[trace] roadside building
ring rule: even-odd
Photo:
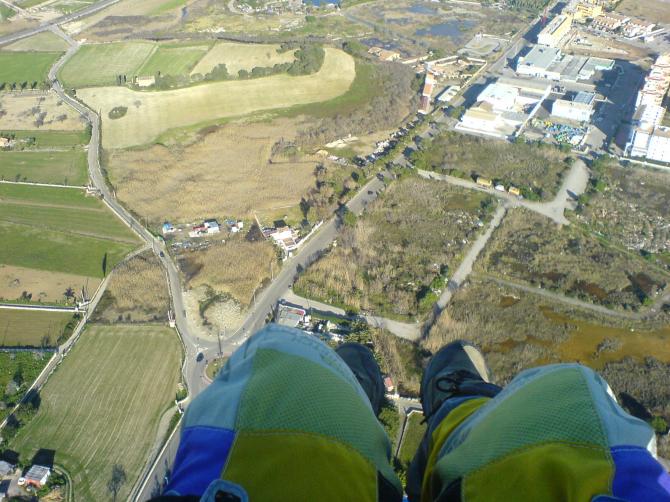
[[[572,26],[573,16],[569,14],[561,14],[552,19],[542,31],[538,35],[537,40],[538,44],[546,45],[552,47],[558,47],[563,39],[567,36],[570,31]]]
[[[284,252],[287,255],[298,248],[299,244],[299,236],[297,232],[283,222],[275,222],[275,227],[267,228],[263,229],[263,233],[266,238],[271,238]]]
[[[521,196],[521,193],[519,188],[512,186],[510,186],[508,192],[511,196],[512,195],[519,197]]]
[[[430,108],[431,98],[435,88],[436,80],[434,75],[429,67],[427,67],[423,90],[421,98],[418,112],[422,114],[429,114]]]
[[[176,232],[176,230],[174,226],[169,222],[165,222],[162,226],[162,234],[165,235],[171,234]]]
[[[384,378],[384,384],[385,390],[387,394],[391,394],[395,391],[395,387],[392,379],[389,375]]]
[[[635,38],[648,36],[654,31],[656,24],[648,22],[637,19],[631,19],[623,28],[624,35],[629,38]]]
[[[574,16],[574,20],[579,22],[583,22],[588,20],[593,19],[599,16],[603,13],[603,6],[597,2],[592,0],[587,0],[578,3],[575,8]]]
[[[25,480],[25,486],[32,486],[39,489],[46,484],[51,474],[50,468],[44,466],[38,465],[32,465],[29,470],[23,477]]]
[[[136,82],[135,82],[138,87],[140,87],[144,88],[153,86],[156,82],[155,76],[140,76],[136,77]]]
[[[556,117],[575,121],[586,122],[590,121],[594,111],[595,93],[582,92],[577,93],[572,99],[557,99],[552,106],[551,114]]]
[[[206,233],[211,234],[216,234],[220,233],[220,226],[217,220],[213,219],[207,219],[209,220],[205,220],[203,224],[206,229]]]
[[[610,32],[616,31],[630,21],[630,17],[629,17],[612,12],[608,12],[595,17],[591,25],[591,26],[599,31]]]
[[[281,304],[279,304],[277,308],[276,317],[276,323],[280,325],[295,328],[302,326],[308,325],[310,321],[310,317],[305,310],[300,308]]]

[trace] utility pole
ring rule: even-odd
[[[220,358],[222,354],[221,338],[221,334],[219,330],[218,335],[219,355]],[[224,337],[225,335],[225,326],[224,328]]]

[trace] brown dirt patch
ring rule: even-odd
[[[616,8],[617,12],[630,16],[639,17],[648,21],[658,23],[663,23],[670,24],[670,0],[623,0]]]
[[[191,221],[205,217],[251,217],[255,211],[266,212],[297,204],[302,196],[314,183],[314,170],[319,160],[315,157],[283,158],[271,156],[273,145],[281,139],[294,136],[296,124],[288,120],[279,120],[272,123],[233,124],[222,127],[195,144],[183,147],[167,147],[158,145],[142,150],[114,152],[110,155],[108,171],[119,198],[140,215],[157,220]]]
[[[69,286],[79,295],[82,286],[87,284],[90,295],[96,290],[101,280],[97,278],[91,278],[84,276],[33,269],[0,264],[0,299],[13,300],[20,298],[23,291],[31,293],[33,301],[52,302],[63,302],[65,298],[63,294]]]

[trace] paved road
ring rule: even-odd
[[[326,313],[330,313],[344,318],[355,319],[363,319],[371,326],[384,329],[396,336],[412,341],[420,340],[420,325],[416,323],[403,322],[378,316],[364,314],[362,315],[348,315],[344,309],[321,302],[305,298],[295,294],[292,290],[288,290],[281,298],[287,302],[308,309],[315,309]]]
[[[589,175],[588,169],[582,159],[577,159],[567,173],[557,194],[553,200],[545,203],[533,202],[518,198],[505,192],[501,192],[491,188],[485,188],[471,181],[447,175],[422,170],[418,170],[418,174],[424,178],[444,181],[463,188],[481,191],[497,197],[505,201],[507,207],[523,207],[549,218],[558,224],[565,225],[570,224],[564,214],[566,209],[573,208],[578,196],[584,193],[588,183]]]
[[[0,37],[0,45],[1,45],[32,36],[43,31],[50,30],[52,26],[56,26],[88,16],[118,2],[119,0],[103,0],[94,4],[79,11],[57,18],[39,26]]]

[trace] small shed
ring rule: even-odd
[[[26,486],[31,485],[39,489],[46,484],[51,473],[51,469],[49,467],[38,465],[33,465],[23,477],[25,481]]]

